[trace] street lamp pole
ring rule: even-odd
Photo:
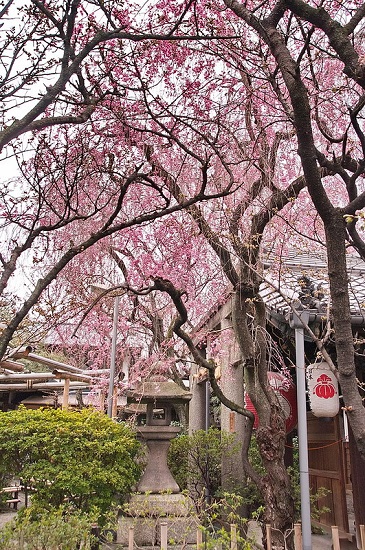
[[[114,301],[113,321],[112,332],[111,352],[110,367],[109,384],[107,400],[107,414],[111,419],[113,416],[113,409],[114,387],[116,367],[116,359],[117,337],[118,322],[119,310],[120,296],[116,295]],[[99,294],[108,292],[109,289],[103,285],[92,284],[90,287],[92,291]]]
[[[111,355],[110,372],[108,393],[107,404],[107,413],[108,417],[112,418],[113,414],[113,408],[114,386],[116,366],[116,357],[117,335],[118,320],[119,308],[120,296],[116,296],[114,302],[113,321],[112,342]]]
[[[303,323],[308,324],[309,318],[309,311],[303,310],[297,314],[294,311],[290,325],[295,329],[296,364],[297,386],[298,429],[299,457],[300,483],[301,505],[302,538],[303,546],[303,550],[312,550],[311,524],[310,501],[310,494],[308,452],[307,418],[306,405],[306,393],[305,370],[304,332]]]

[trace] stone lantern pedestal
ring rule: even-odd
[[[142,477],[138,484],[137,490],[142,493],[150,492],[154,494],[164,492],[175,493],[179,493],[180,489],[173,477],[168,467],[167,460],[168,451],[170,444],[170,440],[176,436],[179,432],[181,428],[169,426],[164,426],[163,431],[161,426],[149,426],[145,426],[139,427],[138,432],[147,445],[149,453],[146,468]]]
[[[174,404],[187,403],[191,398],[191,394],[181,388],[171,380],[163,381],[148,380],[129,392],[129,399],[139,403],[147,403],[146,424],[137,428],[138,434],[146,443],[148,450],[147,466],[137,487],[137,494],[132,495],[126,515],[119,519],[118,543],[128,546],[129,527],[134,526],[134,543],[139,546],[152,546],[160,544],[160,526],[162,522],[168,524],[168,538],[173,539],[178,544],[188,544],[196,542],[197,520],[194,514],[194,507],[192,502],[189,498],[182,494],[168,467],[167,456],[171,439],[176,436],[181,429],[171,425],[172,409]]]

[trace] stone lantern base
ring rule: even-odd
[[[138,546],[151,546],[160,545],[161,523],[167,523],[168,541],[174,541],[174,545],[196,544],[197,538],[197,531],[199,524],[198,518],[196,517],[194,504],[190,498],[180,493],[181,494],[143,494],[133,495],[130,501],[128,511],[128,516],[120,517],[118,523],[118,534],[117,539],[119,544],[128,546],[130,527],[134,527],[134,543]]]

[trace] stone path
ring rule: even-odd
[[[16,515],[17,511],[14,510],[9,508],[5,508],[0,510],[0,529],[8,522],[12,520]],[[18,497],[20,499],[20,503],[18,505],[18,510],[22,507],[24,506],[24,494],[23,492],[19,492]]]
[[[10,512],[5,511],[1,511],[0,514],[0,529],[8,522],[12,520],[15,517],[16,513],[17,512],[9,511]]]

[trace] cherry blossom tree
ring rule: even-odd
[[[305,198],[305,185],[323,223],[327,250],[337,354],[337,371],[355,437],[363,455],[365,417],[357,387],[346,272],[346,242],[364,256],[361,234],[364,139],[362,120],[364,74],[362,42],[364,8],[360,2],[309,4],[296,0],[259,3],[249,1],[177,2],[146,4],[154,11],[103,3],[72,3],[52,9],[33,0],[31,8],[24,8],[24,26],[16,16],[16,41],[8,29],[2,51],[14,59],[3,90],[5,128],[0,138],[3,147],[11,143],[18,161],[22,179],[9,181],[2,189],[4,245],[2,251],[2,291],[6,289],[22,262],[32,269],[27,295],[7,321],[0,340],[2,356],[15,333],[31,311],[59,322],[84,308],[88,285],[99,278],[115,287],[122,272],[120,287],[123,292],[123,328],[140,327],[148,340],[149,354],[162,350],[169,359],[178,344],[170,338],[173,331],[186,345],[196,362],[209,370],[212,386],[222,402],[252,422],[252,414],[226,398],[214,376],[215,364],[204,359],[185,323],[195,324],[207,309],[212,295],[226,298],[223,274],[233,303],[233,328],[242,353],[245,384],[262,422],[257,436],[268,476],[259,479],[246,460],[245,467],[261,489],[267,503],[267,519],[283,533],[292,523],[292,500],[283,461],[285,431],[282,411],[267,382],[266,346],[264,306],[258,292],[263,251],[276,237],[280,219],[288,219]],[[297,218],[296,229],[312,228],[315,212],[306,206],[306,213]],[[17,120],[10,119],[20,89],[26,114]],[[35,155],[22,158],[20,137],[30,131],[35,132],[24,148],[33,148]],[[96,324],[106,317],[101,307],[87,317]],[[31,56],[27,68],[21,67],[25,55]],[[49,54],[43,56],[40,35]],[[171,309],[171,301],[177,310],[177,319]],[[250,431],[242,449],[247,450]]]
[[[234,25],[236,40],[205,46],[210,55],[238,66],[245,85],[240,89],[242,104],[245,104],[247,89],[256,99],[255,123],[251,126],[263,132],[256,120],[261,120],[257,113],[265,115],[263,128],[274,128],[265,158],[271,159],[270,152],[275,151],[274,135],[279,139],[278,127],[283,135],[292,136],[291,145],[297,140],[304,178],[297,171],[298,181],[294,178],[296,160],[289,168],[295,146],[282,155],[288,166],[281,179],[288,184],[291,179],[300,186],[307,185],[311,197],[324,224],[328,257],[334,324],[337,336],[337,373],[343,388],[346,404],[351,413],[355,437],[362,453],[364,413],[357,388],[346,273],[346,241],[362,255],[361,224],[363,165],[363,137],[361,121],[363,75],[361,41],[363,6],[355,2],[348,6],[331,6],[311,7],[301,2],[281,2],[260,4],[225,1],[227,8],[238,17],[232,21],[229,10],[225,12],[230,24]],[[220,258],[227,274],[242,303],[248,298],[247,292],[255,296],[255,262],[250,264],[235,240],[237,258],[243,261],[244,270],[235,279],[235,266],[231,267],[225,246],[221,247],[219,240],[199,209],[191,208],[190,213]],[[164,122],[171,113],[173,104],[152,93],[149,85],[141,77],[140,82],[151,117],[158,126],[158,131],[165,132],[168,126]],[[210,145],[217,147],[220,135],[231,138],[230,146],[239,142],[237,121],[240,117],[224,120],[222,115],[218,120],[221,134],[217,133]],[[216,89],[216,100],[223,115],[222,89],[232,95],[239,79],[230,80],[228,75],[222,87]],[[148,150],[149,159],[159,174],[169,179],[169,172],[153,148]],[[268,181],[267,188],[272,184],[273,177],[270,171],[270,161],[262,165],[253,154],[255,161]],[[222,21],[214,10],[209,23],[219,37]],[[202,101],[195,81],[194,92],[184,97],[184,104]],[[194,122],[185,117],[183,111],[174,114],[174,121],[192,126]],[[198,24],[206,25],[205,17],[212,3],[197,12]],[[247,337],[242,339],[237,328],[242,355],[247,356]],[[251,234],[250,246],[260,243],[261,235],[260,231]],[[256,144],[260,141],[245,121],[247,134]],[[281,207],[280,184],[274,184],[275,196]],[[206,125],[201,133],[207,144],[211,136]],[[323,35],[328,36],[329,46],[323,49]],[[169,127],[174,139],[178,139],[178,132]],[[166,282],[165,290],[170,289],[173,297],[175,290]],[[268,199],[261,194],[260,200],[268,205]],[[349,78],[355,82],[355,87],[349,86]],[[166,13],[176,5],[166,7]],[[176,197],[181,192],[176,185]],[[337,248],[341,241],[341,255]],[[262,230],[262,219],[257,227]],[[342,78],[343,65],[346,77]],[[237,216],[243,212],[243,206]]]
[[[1,187],[5,236],[1,259],[3,271],[0,292],[4,292],[9,280],[19,263],[19,256],[28,254],[26,262],[35,265],[43,254],[42,249],[31,258],[27,252],[45,236],[70,224],[89,220],[100,215],[101,209],[115,199],[118,205],[110,220],[115,219],[123,198],[123,193],[118,197],[113,191],[109,197],[99,189],[97,203],[88,213],[74,212],[73,199],[78,203],[82,198],[78,191],[78,183],[71,182],[72,174],[66,176],[67,182],[59,185],[54,179],[47,189],[41,188],[47,174],[37,175],[38,167],[41,172],[46,165],[43,155],[57,166],[59,176],[71,163],[76,174],[77,154],[68,143],[78,139],[70,128],[78,126],[81,133],[79,163],[86,162],[87,153],[85,149],[86,136],[94,131],[90,128],[84,132],[84,123],[101,124],[98,106],[114,96],[121,98],[134,83],[127,78],[134,44],[153,41],[169,42],[202,39],[196,28],[183,26],[183,20],[192,5],[190,1],[176,9],[171,19],[161,19],[157,2],[146,3],[142,8],[138,3],[129,2],[128,6],[113,3],[80,1],[54,3],[50,6],[36,0],[28,5],[21,6],[10,0],[2,7],[0,14],[2,29],[0,48],[2,61],[0,90],[1,116],[0,145],[6,160],[5,171],[18,172],[9,159],[15,159],[20,166],[21,177],[4,182]],[[62,267],[60,263],[55,271],[39,284],[34,299],[27,300],[25,308],[7,298],[8,310],[18,310],[12,322],[6,315],[7,328],[3,334],[2,356],[12,334]],[[90,161],[96,164],[93,169],[105,173],[113,170],[113,153],[105,150],[103,162],[100,145],[93,145],[99,148],[99,158]],[[59,204],[60,215],[57,221],[42,220],[47,206],[51,208],[52,196],[64,192],[64,201]],[[118,66],[117,82],[110,76],[112,66],[107,68],[104,60],[113,51],[119,51],[123,60]],[[102,237],[94,232],[91,240],[84,241],[60,262],[65,265],[72,258]],[[28,159],[33,149],[37,158],[31,171],[35,181],[31,182],[22,153]],[[122,178],[128,178],[127,189],[139,176],[134,165],[129,175],[124,169]],[[46,151],[51,139],[58,151],[48,154],[56,158],[50,159]],[[105,219],[104,236],[113,232],[110,222]],[[21,227],[24,231],[21,240],[18,232]],[[149,213],[145,220],[139,219],[140,224],[153,214]],[[65,158],[70,155],[75,157],[69,161]],[[87,199],[91,207],[91,195]],[[23,219],[27,211],[27,222]]]
[[[274,131],[266,126],[253,95],[254,86],[243,66],[231,57],[234,69],[229,72],[211,69],[209,52],[207,64],[211,73],[209,79],[184,96],[184,110],[160,93],[156,94],[142,73],[137,74],[137,84],[143,95],[138,121],[129,120],[126,136],[133,148],[140,144],[139,134],[144,134],[144,153],[154,173],[167,185],[178,203],[186,194],[178,179],[188,186],[194,176],[189,166],[176,162],[181,152],[185,154],[187,139],[199,138],[194,143],[194,152],[207,151],[212,155],[212,178],[216,181],[233,178],[236,183],[236,191],[225,198],[186,208],[186,214],[179,214],[191,230],[183,230],[175,217],[153,225],[151,229],[132,232],[129,242],[129,251],[123,244],[124,238],[115,240],[115,248],[128,264],[126,289],[138,295],[159,291],[169,294],[178,311],[178,321],[169,314],[170,330],[160,332],[165,337],[173,332],[186,343],[196,362],[211,372],[211,380],[214,390],[224,404],[251,420],[252,429],[252,413],[226,397],[214,378],[215,364],[206,360],[191,337],[181,326],[187,322],[193,323],[209,309],[209,302],[200,302],[197,312],[197,275],[191,263],[193,253],[191,235],[197,233],[194,248],[202,241],[210,246],[211,252],[205,246],[204,255],[209,254],[211,265],[205,265],[206,273],[219,269],[225,275],[234,304],[233,313],[235,333],[242,345],[241,351],[246,364],[246,385],[263,422],[258,435],[262,455],[268,474],[263,478],[255,474],[246,457],[251,431],[247,430],[247,438],[243,444],[246,471],[257,481],[267,504],[267,518],[278,530],[279,538],[292,526],[293,508],[290,486],[283,459],[285,439],[284,417],[276,398],[267,383],[267,372],[264,306],[258,293],[261,270],[262,240],[265,228],[275,213],[290,204],[290,198],[295,197],[306,184],[302,176],[281,182],[278,166],[289,147],[293,136],[280,121]],[[113,136],[120,135],[120,121],[110,121],[109,128],[115,128]],[[158,136],[169,144],[168,148],[160,147],[161,143],[151,140],[150,135]],[[171,65],[178,82],[185,82],[177,66]],[[147,111],[149,123],[146,127],[142,113],[142,104]],[[200,107],[203,101],[211,112],[209,117]],[[108,113],[119,112],[116,100]],[[226,81],[230,94],[220,93]],[[183,298],[188,295],[189,318]],[[227,296],[221,284],[220,291],[224,300]],[[172,147],[172,143],[179,147],[176,153]],[[253,331],[251,316],[255,318]],[[242,118],[242,105],[246,114]],[[241,382],[243,402],[243,376]],[[243,375],[243,364],[239,368]]]
[[[103,52],[100,63],[111,83],[119,83],[124,92],[107,95],[81,131],[70,129],[42,131],[35,139],[36,156],[20,165],[33,193],[33,203],[37,216],[31,216],[31,206],[24,196],[8,215],[11,227],[18,226],[19,236],[27,235],[23,247],[16,247],[4,273],[9,279],[21,253],[33,249],[36,280],[29,297],[3,332],[4,346],[31,308],[53,309],[52,315],[60,321],[65,311],[70,311],[97,273],[102,274],[108,262],[102,258],[103,250],[116,259],[123,273],[122,288],[140,296],[159,290],[169,293],[181,319],[165,328],[155,306],[156,298],[150,298],[153,314],[144,311],[152,324],[150,352],[154,339],[171,359],[171,347],[168,337],[172,330],[186,343],[196,362],[206,368],[207,362],[178,324],[188,319],[181,308],[181,285],[188,296],[198,295],[198,268],[192,282],[192,253],[184,248],[200,232],[199,241],[208,243],[216,257],[210,267],[220,265],[233,290],[235,333],[242,346],[243,358],[253,369],[246,369],[246,385],[262,420],[259,441],[268,476],[259,478],[245,459],[246,470],[257,482],[267,503],[267,519],[282,533],[291,527],[292,519],[292,500],[289,482],[283,460],[285,435],[283,414],[275,396],[267,384],[263,306],[258,294],[262,234],[274,212],[281,209],[305,184],[299,175],[280,186],[277,166],[293,136],[284,122],[268,128],[254,96],[253,78],[232,52],[227,58],[235,70],[223,69],[215,59],[222,52],[212,46],[207,53],[173,44],[163,47],[151,42],[131,48],[123,66],[128,68],[121,74],[119,52]],[[212,384],[221,401],[252,421],[252,414],[226,398],[212,375]],[[186,208],[195,228],[183,232],[180,220],[171,214]],[[136,309],[126,304],[126,326],[136,319]],[[257,338],[253,338],[250,326],[254,314]],[[171,215],[163,225],[155,221],[166,213]],[[250,434],[249,430],[242,449],[247,452]],[[193,208],[196,201],[205,202],[207,207]],[[204,75],[206,80],[196,83],[196,74]],[[163,305],[158,297],[160,311],[165,311],[169,304]],[[66,284],[60,291],[58,286],[63,277]],[[101,260],[97,270],[92,257]],[[140,298],[138,312],[145,307]],[[229,193],[226,202],[218,198]],[[147,283],[151,276],[154,282],[151,288]],[[140,325],[146,327],[145,320],[140,319]],[[184,240],[182,247],[176,234]],[[145,224],[154,220],[154,227]]]
[[[140,112],[143,125],[146,113],[142,112],[138,98],[142,93],[136,85],[144,71],[146,79],[167,52],[176,50],[173,43],[209,39],[211,34],[203,32],[193,24],[186,24],[185,17],[195,2],[190,1],[178,6],[166,18],[158,2],[148,2],[142,7],[137,3],[130,2],[126,5],[104,2],[79,1],[47,5],[36,0],[25,7],[9,0],[0,12],[2,27],[1,51],[3,62],[0,94],[2,105],[2,128],[0,132],[0,142],[6,157],[17,161],[21,175],[4,182],[1,187],[4,237],[1,260],[3,270],[0,291],[6,293],[10,279],[21,266],[42,266],[41,270],[32,270],[35,277],[41,272],[41,280],[33,280],[33,289],[25,292],[27,298],[9,305],[0,348],[2,356],[12,336],[34,306],[42,313],[40,298],[61,270],[74,258],[99,241],[126,227],[151,221],[162,208],[167,213],[182,208],[175,202],[171,204],[171,192],[162,188],[159,181],[148,180],[153,171],[141,152],[140,143],[132,145],[130,128]],[[204,200],[211,160],[187,147],[184,154],[195,162],[195,177],[189,189],[185,188],[187,201]],[[151,60],[145,59],[142,50],[152,43],[157,44],[166,43]],[[133,189],[142,202],[147,201],[148,207],[137,212],[138,199],[130,200]],[[92,191],[86,187],[99,178],[99,188]],[[114,106],[113,123],[105,116]],[[155,134],[156,144],[160,145],[165,137]],[[124,137],[116,148],[116,139],[120,132]],[[54,233],[56,242],[49,247],[50,235]],[[101,225],[101,231],[92,226],[96,219]],[[147,199],[147,187],[156,195]],[[213,195],[221,193],[223,188],[215,188]],[[122,210],[130,213],[126,215],[118,217]],[[123,155],[123,161],[118,161],[118,155]],[[52,296],[47,303],[52,308]],[[60,294],[53,286],[52,293]],[[85,208],[79,208],[85,199]],[[146,131],[154,131],[151,125]]]
[[[118,148],[110,149],[104,141],[101,145],[99,138],[94,139],[85,127],[81,133],[75,129],[66,128],[57,132],[58,147],[50,146],[47,139],[40,139],[35,157],[21,164],[22,176],[21,183],[27,182],[26,192],[19,195],[10,183],[5,187],[2,217],[4,234],[8,237],[2,251],[3,270],[1,276],[1,291],[5,290],[9,281],[15,274],[23,257],[25,264],[34,266],[30,273],[29,290],[19,309],[3,330],[1,352],[4,353],[14,333],[33,307],[41,307],[40,296],[50,286],[47,296],[52,296],[47,307],[56,311],[57,300],[61,300],[63,312],[69,298],[53,284],[58,274],[70,264],[69,272],[74,280],[80,265],[74,259],[104,239],[102,246],[110,248],[112,235],[135,226],[148,224],[153,220],[185,208],[188,204],[229,192],[232,185],[232,180],[225,181],[226,189],[209,183],[209,160],[193,155],[195,176],[193,188],[189,189],[183,205],[175,200],[172,193],[138,150],[132,153],[129,144],[119,140]],[[96,277],[91,272],[88,280],[83,277],[84,284],[89,284]],[[95,248],[95,255],[100,254],[100,246]]]
[[[79,128],[69,126],[40,132],[34,138],[35,157],[19,164],[31,196],[14,197],[16,206],[5,214],[11,234],[17,229],[16,247],[7,246],[8,254],[3,275],[5,287],[24,252],[33,266],[34,282],[28,297],[3,332],[3,346],[34,305],[36,312],[48,311],[57,323],[81,307],[88,285],[101,275],[105,283],[112,256],[123,272],[122,291],[133,289],[138,298],[138,308],[123,298],[124,328],[138,323],[150,334],[149,358],[137,366],[148,367],[162,355],[150,354],[155,349],[163,353],[171,371],[177,360],[171,361],[171,334],[173,330],[179,336],[167,297],[151,297],[149,283],[152,276],[154,290],[166,291],[161,282],[168,279],[190,297],[189,314],[193,323],[208,308],[214,291],[206,292],[207,283],[225,297],[221,274],[213,273],[219,268],[234,288],[239,280],[246,280],[250,300],[258,299],[258,293],[261,234],[274,211],[283,207],[304,185],[303,177],[285,183],[285,193],[278,185],[277,164],[292,136],[283,123],[272,131],[266,129],[262,115],[253,102],[253,85],[246,69],[231,56],[234,69],[229,71],[214,60],[219,51],[212,48],[207,53],[173,44],[148,43],[131,48],[122,73],[119,51],[103,52],[101,67],[111,82],[120,83],[124,92],[106,96],[90,119]],[[282,412],[266,380],[267,362],[256,362],[266,343],[251,337],[250,316],[262,303],[247,308],[244,301],[236,310],[236,330],[247,346],[244,357],[260,372],[260,384],[251,384],[250,389],[267,430],[276,430],[272,456],[265,455],[263,432],[262,449],[269,475],[265,480],[256,478],[267,501],[267,516],[280,531],[285,531],[292,523],[292,498],[283,459],[285,435]],[[240,405],[229,401],[215,384],[215,389],[222,401],[251,420],[253,416]],[[89,317],[99,324],[103,311]],[[242,99],[238,91],[245,93],[245,112],[242,116]],[[263,328],[263,318],[256,315],[257,327]],[[198,201],[204,204],[204,208],[188,208]],[[195,358],[205,366],[203,357],[198,353]],[[160,224],[157,219],[168,214],[166,221]],[[250,432],[243,446],[246,452]],[[205,76],[197,83],[196,74]],[[254,473],[246,460],[247,471]],[[188,209],[188,218],[180,212]],[[281,490],[276,492],[279,478]]]
[[[39,0],[32,0],[29,4],[19,5],[13,0],[8,0],[1,9],[2,37],[0,47],[2,61],[0,86],[1,116],[0,149],[4,147],[20,136],[28,132],[62,124],[81,124],[90,119],[98,104],[110,96],[122,94],[126,84],[120,85],[109,80],[104,70],[99,70],[108,51],[118,51],[126,61],[135,44],[148,41],[176,41],[209,39],[193,27],[184,25],[184,18],[194,2],[190,0],[175,7],[168,19],[160,15],[158,2],[147,2],[142,6],[137,2],[129,1],[127,5],[121,2],[78,0],[48,4]]]
[[[363,2],[352,2],[345,5],[323,1],[320,6],[298,0],[262,4],[258,7],[250,2],[244,4],[231,0],[224,0],[224,4],[234,12],[243,25],[242,32],[252,32],[267,57],[266,73],[271,79],[272,89],[276,96],[276,101],[285,108],[295,133],[304,176],[311,198],[324,224],[333,320],[336,336],[337,372],[350,422],[360,453],[365,457],[365,413],[357,386],[346,264],[346,242],[350,244],[364,258],[364,245],[360,229],[365,197],[363,190],[364,162],[364,134],[362,129],[364,98],[364,44],[362,39],[365,11]],[[331,186],[341,191],[335,195],[331,191]]]

